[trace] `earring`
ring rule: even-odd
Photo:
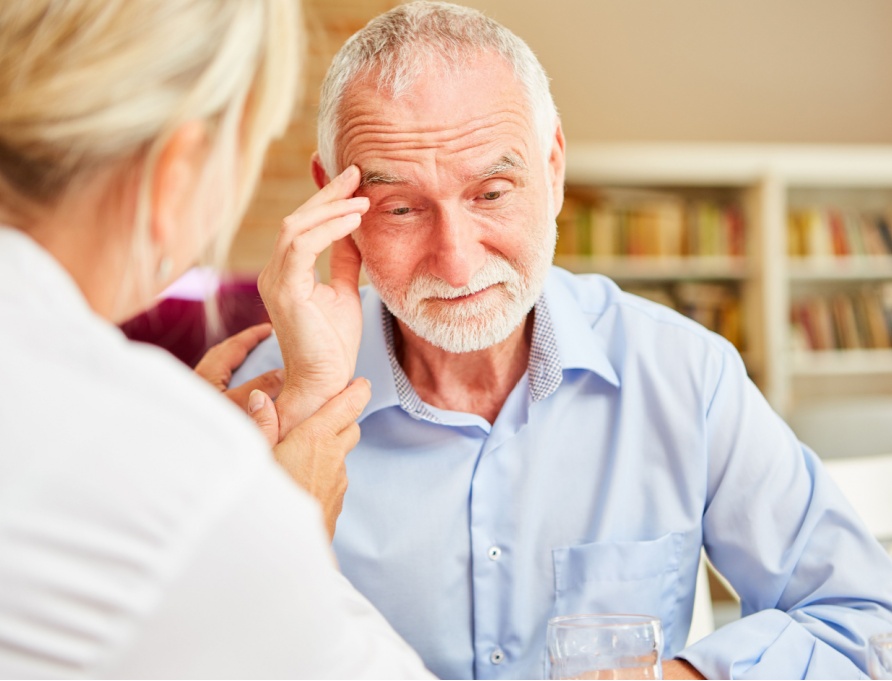
[[[156,272],[156,280],[159,282],[164,282],[169,278],[173,268],[173,260],[168,256],[162,256]]]

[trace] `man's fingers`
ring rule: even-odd
[[[348,236],[335,241],[332,247],[330,260],[331,286],[340,292],[344,287],[351,292],[358,291],[359,278],[362,262],[361,256],[352,238]]]
[[[361,215],[367,212],[369,205],[369,199],[365,197],[356,197],[334,201],[309,208],[305,204],[284,219],[280,234],[284,239],[288,239],[313,229],[319,225],[346,215],[355,213]]]
[[[332,220],[312,231],[295,238],[286,252],[281,265],[280,276],[284,281],[297,281],[300,276],[311,273],[320,254],[333,243],[347,236],[359,226],[361,217],[357,214],[353,213],[348,215]]]
[[[357,166],[350,166],[283,220],[273,251],[273,255],[268,266],[278,270],[286,251],[295,237],[331,220],[353,213],[363,214],[369,209],[369,201],[367,197],[353,197],[354,192],[358,189],[361,177]]]
[[[318,192],[311,197],[304,205],[309,207],[330,201],[334,199],[350,197],[359,187],[361,178],[361,174],[357,166],[351,165],[334,178]]]
[[[306,204],[284,219],[276,240],[271,258],[265,269],[264,276],[274,278],[280,274],[289,255],[296,249],[305,254],[315,263],[316,257],[333,241],[352,231],[360,225],[361,216],[369,209],[369,200],[363,196],[320,205],[307,210]]]
[[[249,395],[247,404],[249,416],[261,431],[266,439],[270,447],[275,447],[278,443],[279,426],[277,413],[272,400],[269,396],[260,390],[253,390]]]

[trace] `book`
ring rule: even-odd
[[[856,320],[854,304],[852,298],[845,294],[840,293],[832,296],[830,303],[835,327],[834,336],[837,340],[837,347],[841,349],[859,349],[865,346]]]
[[[851,255],[851,249],[841,214],[836,210],[831,209],[827,213],[827,223],[830,234],[833,255],[839,257],[843,257]]]
[[[873,287],[864,287],[858,294],[859,307],[863,310],[864,324],[867,329],[868,347],[883,349],[892,347],[892,330],[887,323],[883,310],[883,305],[880,291]]]
[[[892,255],[892,229],[888,216],[884,214],[823,207],[812,207],[792,210],[787,215],[788,256],[793,257],[834,257],[887,256]]]
[[[618,225],[617,217],[614,211],[598,205],[591,208],[590,222],[591,226],[591,238],[592,254],[601,257],[612,257],[618,255],[618,237],[617,233]]]
[[[571,196],[567,196],[564,200],[563,206],[556,220],[557,226],[557,236],[556,253],[563,255],[574,255],[579,254],[576,225],[576,217],[579,210],[583,209],[584,204]]]
[[[892,255],[892,231],[890,231],[890,227],[885,215],[878,215],[875,220],[885,251],[885,255]]]
[[[561,254],[604,257],[692,257],[743,256],[746,249],[746,221],[744,211],[737,203],[687,197],[679,193],[641,189],[607,188],[581,196],[568,194],[558,219],[559,235],[557,252]]]
[[[842,216],[843,224],[852,255],[864,255],[866,251],[863,237],[861,217],[859,213],[855,211],[843,211]]]
[[[880,286],[870,285],[855,291],[840,292],[833,294],[803,296],[791,302],[790,320],[798,343],[809,350],[824,350],[887,349],[892,347],[892,281]]]

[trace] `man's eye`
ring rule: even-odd
[[[410,207],[400,207],[387,211],[394,215],[407,215],[410,211]]]
[[[483,193],[482,196],[485,200],[490,201],[495,200],[501,197],[502,193],[501,191],[491,191]]]

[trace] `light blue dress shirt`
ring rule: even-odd
[[[666,639],[665,657],[682,656],[711,678],[855,678],[865,669],[866,638],[892,628],[892,563],[824,472],[815,454],[801,444],[749,380],[739,355],[727,341],[668,309],[622,292],[612,281],[596,275],[576,276],[554,267],[536,309],[530,365],[492,425],[479,416],[438,409],[421,401],[393,356],[391,319],[374,290],[363,289],[364,331],[356,373],[371,379],[374,396],[361,417],[361,444],[347,457],[349,484],[334,543],[341,569],[419,653],[433,673],[445,678],[542,678],[545,674],[545,628],[548,617],[578,613],[645,613],[661,617]],[[700,545],[741,596],[743,617],[683,650],[691,617]],[[283,363],[274,337],[255,351],[235,376],[238,383]]]

